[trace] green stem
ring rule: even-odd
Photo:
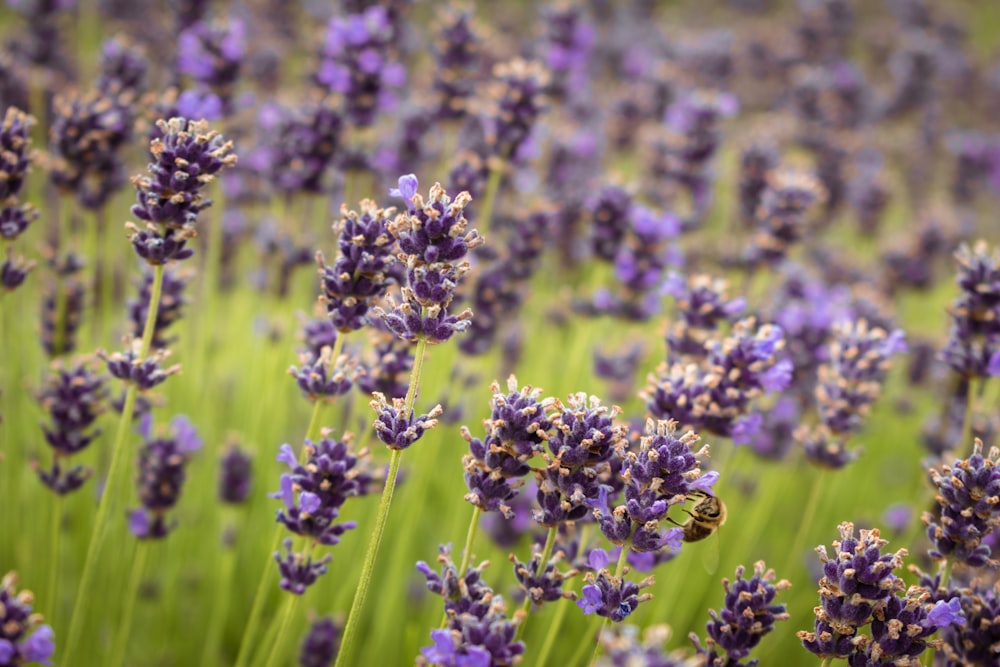
[[[491,164],[486,188],[481,207],[477,208],[478,217],[475,226],[481,236],[485,236],[488,234],[495,205],[495,202],[500,186],[505,167],[504,163],[499,162]]]
[[[49,565],[47,597],[51,606],[53,623],[57,620],[59,610],[61,606],[59,603],[60,597],[58,593],[58,575],[60,562],[62,526],[62,495],[54,493],[52,512],[51,535],[49,549]]]
[[[266,589],[271,582],[273,569],[268,561],[265,565],[264,571],[259,578],[259,582],[254,596],[250,614],[241,641],[236,663],[236,667],[246,667],[252,656],[252,647],[258,635],[258,629],[261,619],[266,599]],[[323,401],[315,401],[306,434],[306,439],[315,440],[318,436],[320,420],[323,405]],[[270,547],[269,554],[273,553],[280,545],[283,525],[279,523],[275,527]],[[342,345],[343,333],[337,337],[336,345]],[[304,455],[300,454],[300,461]]]
[[[361,612],[364,607],[374,568],[388,516],[388,513],[396,483],[402,450],[393,449],[383,491],[377,511],[374,528],[370,539],[357,588],[348,616],[335,666],[342,667],[349,664],[351,648],[356,636]],[[409,385],[404,402],[403,414],[409,416],[412,412],[419,387],[427,344],[426,338],[420,338],[414,356],[414,362],[411,372]]]
[[[822,660],[821,665],[820,667],[827,667],[832,663],[833,657],[834,656],[828,656]]]
[[[547,635],[535,663],[540,667],[545,666],[559,632],[567,610],[573,603],[569,600],[563,599],[558,602],[555,616],[551,621]]]
[[[818,477],[811,486],[811,491],[804,511],[794,538],[790,552],[789,551],[792,562],[796,562],[799,557],[799,553],[803,547],[807,532],[812,525],[814,517],[819,505],[819,501],[824,492],[825,487],[830,475],[826,474],[824,470],[818,469],[817,471]]]
[[[120,625],[116,630],[117,634],[112,654],[113,658],[109,665],[123,665],[126,654],[134,612],[135,604],[138,597],[138,591],[145,568],[145,564],[150,546],[140,539],[137,544],[134,558],[132,564],[132,570],[126,594],[125,606]]]
[[[465,545],[462,554],[462,558],[458,573],[459,577],[463,577],[468,567],[471,559],[472,546],[476,536],[481,512],[481,507],[475,506],[468,530]]]
[[[292,594],[288,594],[284,609],[281,615],[281,620],[278,626],[277,634],[273,642],[270,654],[266,663],[266,667],[272,667],[279,664],[279,658],[284,641],[286,631],[290,620],[294,614],[296,603],[300,596]]]
[[[558,531],[558,526],[553,526],[549,528],[538,566],[540,571],[544,571],[545,566],[551,557]],[[521,609],[523,619],[518,625],[516,630],[515,639],[519,639],[522,635],[531,609],[532,601],[530,596],[526,595],[524,602]]]
[[[230,583],[236,559],[236,548],[229,543],[222,546],[222,551],[218,566],[218,573],[217,590],[221,591],[216,600],[216,606],[211,615],[210,625],[204,645],[200,663],[205,667],[212,667],[219,664],[219,649],[230,605],[232,587]]]
[[[84,606],[95,599],[96,564],[104,541],[109,532],[109,522],[119,504],[120,490],[124,488],[128,470],[131,466],[132,450],[125,445],[132,421],[138,390],[136,384],[129,384],[112,451],[112,456],[104,490],[98,504],[97,515],[88,547],[81,580],[74,603],[65,655],[68,666],[73,658],[83,653],[78,650],[86,620],[92,615],[84,613]],[[144,359],[149,353],[161,297],[164,267],[160,265],[154,268],[154,277],[139,356]]]
[[[402,450],[392,449],[389,468],[376,516],[374,529],[370,539],[358,585],[349,613],[341,645],[335,665],[339,667],[350,664],[349,660],[350,652],[357,630],[360,613],[363,608],[374,569],[374,563],[377,556],[388,515],[389,508],[396,481]]]

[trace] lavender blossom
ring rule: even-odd
[[[754,576],[743,580],[745,569],[742,565],[736,568],[736,580],[732,582],[723,578],[723,586],[726,592],[724,606],[720,613],[710,609],[711,620],[706,627],[708,636],[704,648],[692,632],[690,636],[695,644],[699,655],[704,656],[708,665],[734,665],[748,657],[752,649],[758,645],[763,636],[772,631],[776,622],[789,619],[785,605],[773,603],[777,593],[790,587],[790,583],[784,579],[774,584],[775,574],[773,570],[766,570],[763,560],[754,564]],[[726,653],[725,661],[719,654],[719,648]]]
[[[964,377],[972,378],[990,376],[1000,372],[1000,326],[997,321],[1000,314],[1000,249],[991,250],[983,240],[972,246],[962,245],[954,256],[960,265],[956,280],[962,292],[949,309],[952,324],[947,345],[942,352],[943,360]]]
[[[995,648],[1000,640],[1000,583],[978,582],[969,589],[961,591],[960,596],[951,600],[958,601],[961,616],[942,630],[941,637],[946,645],[945,650],[950,659],[948,663],[949,667],[960,665],[988,664],[996,658]]]
[[[780,157],[775,147],[769,144],[759,143],[754,143],[742,149],[740,159],[739,202],[740,206],[739,215],[742,225],[746,228],[752,228],[755,224],[757,211],[772,174],[780,162]]]
[[[101,69],[97,84],[97,88],[106,94],[116,94],[126,92],[138,97],[146,90],[146,79],[150,64],[144,52],[124,37],[117,36],[105,41],[101,49]]]
[[[218,21],[210,23],[199,21],[184,30],[178,37],[177,66],[179,72],[189,75],[200,84],[210,88],[222,98],[224,108],[231,107],[233,90],[238,79],[247,52],[247,39],[245,23],[237,18],[231,18],[224,22]]]
[[[221,501],[228,504],[241,504],[246,502],[249,497],[252,485],[252,457],[242,448],[236,444],[229,444],[220,457],[218,483],[218,496]]]
[[[0,203],[19,194],[34,158],[31,148],[30,128],[35,124],[34,118],[12,106],[7,108],[0,129]],[[6,239],[13,238],[4,231],[2,236]]]
[[[134,384],[140,392],[145,392],[162,383],[170,376],[180,371],[180,365],[165,367],[162,362],[170,355],[170,351],[165,349],[158,350],[145,358],[139,357],[142,345],[142,341],[138,339],[125,339],[126,351],[109,353],[102,350],[98,352],[98,356],[106,362],[110,374],[128,384]]]
[[[368,127],[374,123],[379,111],[390,109],[395,105],[394,89],[401,87],[406,81],[406,71],[402,64],[391,59],[392,26],[385,8],[374,4],[359,14],[332,17],[328,26],[320,56],[320,64],[314,76],[317,82],[332,92],[340,93],[343,97],[345,118],[356,127]]]
[[[330,667],[337,653],[339,641],[338,636],[341,628],[329,617],[321,617],[311,623],[309,631],[301,646],[298,664],[302,667]]]
[[[421,649],[422,656],[431,663],[453,667],[477,665],[513,664],[524,651],[524,643],[515,640],[516,624],[507,618],[505,601],[482,580],[482,571],[489,564],[485,561],[476,567],[471,567],[464,573],[459,573],[449,554],[449,547],[440,546],[438,560],[442,567],[440,574],[435,573],[424,560],[417,563],[417,568],[426,578],[427,589],[443,597],[447,624],[445,628],[431,631],[432,644]]]
[[[327,401],[349,392],[356,380],[358,373],[357,366],[344,354],[335,360],[331,359],[332,350],[325,346],[317,358],[307,354],[300,356],[300,367],[292,366],[287,372],[294,377],[303,395],[312,402],[319,400]]]
[[[527,563],[523,563],[512,554],[508,557],[513,564],[515,576],[519,587],[534,606],[540,606],[544,603],[556,601],[563,598],[575,599],[575,593],[563,590],[564,582],[577,574],[576,570],[561,572],[558,566],[564,555],[562,551],[558,551],[544,566],[541,562],[541,550],[533,549],[531,560]]]
[[[44,619],[31,608],[35,596],[28,590],[16,591],[17,577],[14,572],[8,572],[0,581],[0,664],[13,666],[34,662],[49,665],[51,656],[55,653],[54,632],[50,626],[42,623]]]
[[[150,430],[151,419],[147,417],[142,428],[146,443],[139,453],[138,464],[139,472],[137,480],[139,497],[143,507],[129,512],[129,531],[139,539],[163,539],[177,524],[167,523],[166,514],[179,500],[183,484],[186,478],[186,467],[193,453],[200,449],[202,444],[192,424],[183,416],[176,416],[171,423],[172,436],[152,438]]]
[[[377,414],[373,427],[378,438],[391,449],[400,450],[410,447],[424,435],[426,431],[438,425],[438,418],[443,412],[441,405],[436,405],[429,413],[416,416],[411,409],[409,414],[405,414],[405,402],[403,398],[393,398],[391,406],[385,396],[376,392],[370,405]]]
[[[550,91],[554,96],[561,97],[566,96],[580,85],[587,75],[587,65],[590,53],[595,37],[595,28],[587,18],[582,7],[568,5],[548,7],[543,12],[546,28],[546,63],[551,75]]]
[[[494,78],[488,95],[494,106],[485,121],[486,139],[491,155],[503,163],[510,163],[528,140],[537,121],[547,108],[544,95],[548,82],[548,73],[540,63],[517,59],[496,65],[493,74]]]
[[[95,422],[104,411],[108,393],[104,383],[105,377],[94,373],[85,362],[66,367],[62,362],[56,362],[37,399],[51,418],[51,425],[42,425],[46,441],[53,450],[53,463],[51,471],[37,470],[41,481],[55,493],[65,495],[79,488],[90,475],[90,471],[78,466],[67,470],[63,469],[62,463],[87,448],[101,434],[101,429],[95,427]]]
[[[596,257],[604,261],[613,262],[628,230],[629,224],[629,215],[632,205],[632,195],[622,187],[611,185],[605,185],[598,192],[588,206],[592,222],[591,229],[593,252]]]
[[[48,280],[44,288],[41,309],[41,341],[44,351],[52,358],[75,350],[77,343],[77,333],[82,322],[86,298],[86,289],[78,276],[84,268],[81,259],[71,252],[61,259],[54,255],[49,258],[48,263],[56,275],[55,280]]]
[[[270,495],[283,501],[284,508],[277,511],[277,520],[293,533],[310,538],[320,544],[329,545],[337,544],[341,535],[356,526],[355,522],[336,523],[342,506],[348,498],[365,495],[369,490],[371,476],[364,462],[368,450],[353,454],[349,448],[349,437],[339,441],[325,437],[316,443],[306,440],[304,455],[304,463],[300,463],[290,445],[281,445],[278,461],[287,464],[291,472],[281,476],[281,490]]]
[[[184,296],[184,291],[189,279],[189,274],[164,269],[161,290],[161,294],[151,341],[151,350],[164,349],[176,339],[166,337],[166,330],[183,316],[183,306],[189,301]],[[142,338],[152,294],[153,273],[147,270],[143,275],[137,297],[127,302],[133,337]]]
[[[13,248],[8,247],[6,259],[0,265],[0,289],[4,293],[11,292],[24,283],[28,273],[35,267],[35,262],[26,260],[13,254]]]
[[[286,553],[283,558],[279,550],[274,553],[274,558],[278,565],[280,577],[280,587],[285,590],[296,595],[302,595],[317,579],[328,571],[328,565],[333,557],[329,554],[318,560],[314,560],[311,556],[292,551],[293,540],[287,537],[282,543]]]
[[[445,7],[439,30],[434,41],[436,66],[433,87],[438,96],[437,115],[441,120],[454,120],[463,118],[468,112],[469,100],[474,93],[475,78],[479,65],[480,37],[471,12]],[[459,186],[457,190],[469,190],[467,186]]]
[[[882,548],[888,543],[880,538],[878,529],[861,530],[859,538],[854,537],[854,525],[846,521],[839,526],[841,540],[832,542],[837,554],[829,558],[825,546],[817,547],[823,566],[824,576],[819,580],[820,604],[815,610],[816,616],[814,632],[799,631],[798,636],[806,649],[822,658],[847,658],[854,653],[858,640],[858,630],[872,621],[874,613],[885,609],[896,593],[905,587],[902,581],[892,571],[900,566],[907,552],[904,548],[893,554],[882,554]]]
[[[874,610],[871,626],[871,638],[864,648],[851,656],[848,661],[849,667],[873,667],[877,665],[892,665],[909,664],[929,647],[940,647],[942,640],[928,640],[939,628],[950,625],[955,620],[963,617],[951,614],[947,603],[940,601],[936,604],[929,602],[931,594],[922,587],[913,586],[907,592],[905,597],[892,596],[885,607]]]
[[[652,598],[651,594],[640,594],[641,590],[652,585],[654,579],[650,577],[637,584],[611,573],[606,567],[609,561],[607,553],[600,549],[593,549],[590,554],[589,559],[590,567],[595,571],[585,574],[586,585],[582,588],[582,596],[576,603],[583,611],[585,615],[596,614],[617,623],[621,622],[633,612],[639,604]]]
[[[603,655],[596,664],[602,667],[628,667],[632,665],[643,665],[647,667],[683,667],[690,662],[685,652],[675,651],[669,654],[665,653],[663,647],[671,633],[668,625],[656,625],[645,628],[642,641],[638,639],[639,627],[622,624],[605,629],[598,638],[603,648]]]
[[[800,241],[806,232],[807,212],[813,204],[823,199],[822,191],[816,179],[806,174],[788,171],[781,171],[772,176],[771,183],[763,192],[756,216],[757,230],[752,238],[747,258],[753,264],[767,263],[772,265],[780,263],[787,255],[793,245]]]
[[[982,541],[1000,525],[1000,510],[996,507],[1000,499],[1000,471],[995,467],[1000,457],[1000,450],[992,447],[987,458],[983,456],[982,442],[977,439],[971,456],[955,462],[953,466],[944,465],[940,471],[932,468],[930,472],[932,481],[936,488],[940,512],[938,517],[926,512],[923,518],[928,527],[927,534],[932,543],[931,557],[940,560],[949,558],[976,568],[997,563],[991,559],[991,548]]]
[[[325,178],[339,150],[343,126],[342,117],[326,100],[317,104],[306,104],[296,109],[286,109],[279,107],[265,107],[261,112],[261,128],[269,138],[256,159],[263,163],[262,168],[264,175],[279,191],[288,195],[300,191],[317,194],[323,192],[326,187]]]

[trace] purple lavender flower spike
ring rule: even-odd
[[[439,29],[434,43],[436,67],[433,87],[438,97],[436,112],[438,118],[445,121],[461,119],[467,115],[469,102],[475,91],[475,80],[480,64],[480,36],[472,12],[448,7],[443,10]]]
[[[299,667],[331,667],[339,646],[339,636],[341,628],[330,617],[321,617],[312,622],[307,635],[302,644],[299,655]]]
[[[761,196],[761,203],[757,210],[756,220],[757,230],[752,239],[748,252],[747,260],[753,265],[764,264],[775,266],[783,261],[792,247],[802,239],[806,232],[807,214],[812,205],[824,199],[822,187],[812,175],[791,171],[780,171],[773,175],[770,183]]]
[[[43,617],[32,609],[33,595],[29,590],[16,591],[17,577],[14,572],[8,572],[0,581],[0,650],[0,665],[18,665],[36,662],[45,665],[51,665],[50,659],[55,650],[53,629],[48,625],[42,623]]]
[[[356,366],[345,354],[336,360],[330,358],[332,351],[329,347],[325,347],[317,358],[311,358],[307,355],[300,355],[301,367],[291,366],[287,372],[294,377],[303,395],[312,402],[331,399],[349,392],[357,378],[358,371]]]
[[[540,606],[544,603],[558,600],[562,598],[575,599],[575,594],[569,591],[563,591],[564,582],[577,574],[577,570],[570,570],[566,572],[559,571],[558,564],[563,558],[563,554],[560,550],[545,564],[541,564],[541,550],[534,550],[531,559],[528,563],[523,563],[511,553],[509,559],[513,564],[516,579],[520,588],[535,606]]]
[[[164,270],[159,307],[157,313],[151,343],[151,350],[164,349],[174,340],[166,337],[166,330],[182,317],[184,304],[188,303],[184,293],[189,277],[188,273]],[[153,273],[147,270],[143,275],[137,297],[128,301],[127,305],[132,327],[132,335],[136,338],[141,338],[144,329],[152,291]]]
[[[871,638],[867,645],[849,658],[848,663],[851,667],[866,667],[878,665],[907,664],[925,651],[930,646],[940,645],[940,640],[929,640],[929,636],[937,632],[940,623],[955,618],[950,613],[939,615],[932,619],[933,608],[929,602],[931,593],[916,585],[907,591],[906,597],[892,596],[884,607],[875,610],[871,626]],[[938,603],[948,610],[948,605],[942,601]],[[906,632],[900,632],[900,628],[906,628]]]
[[[127,92],[137,96],[145,92],[147,75],[150,63],[142,50],[122,36],[116,36],[105,41],[101,49],[101,69],[96,88],[108,94]]]
[[[763,560],[754,564],[754,575],[747,579],[742,578],[746,569],[740,565],[736,570],[736,580],[732,582],[723,578],[723,586],[726,592],[724,605],[720,613],[710,609],[711,621],[706,625],[707,632],[706,647],[701,645],[694,633],[690,635],[699,655],[707,657],[707,664],[736,664],[748,657],[752,649],[758,645],[762,637],[773,630],[775,622],[789,619],[785,604],[775,604],[774,600],[778,592],[789,587],[790,583],[784,580],[775,582],[774,570],[767,570]],[[723,649],[728,660],[723,663],[717,649]]]
[[[152,437],[148,431],[144,433],[145,443],[139,454],[138,494],[143,507],[129,512],[129,529],[138,539],[162,539],[173,529],[175,524],[166,522],[166,513],[176,505],[179,500],[183,484],[186,478],[186,467],[193,453],[200,449],[201,442],[191,423],[183,416],[176,416],[171,423],[172,435],[168,437]]]
[[[165,349],[158,350],[142,360],[138,357],[141,347],[141,339],[126,340],[126,350],[122,352],[107,353],[103,351],[98,351],[98,356],[106,361],[109,373],[128,384],[135,384],[140,391],[144,392],[162,383],[170,376],[180,371],[180,365],[165,367],[162,362],[170,355],[170,351]]]
[[[941,636],[954,658],[954,664],[970,665],[987,664],[995,660],[996,653],[993,648],[998,640],[997,633],[997,620],[1000,616],[1000,584],[977,581],[967,589],[961,590],[959,595],[948,601],[949,608],[948,617],[954,622],[946,627],[942,627]],[[958,600],[958,610],[952,606],[954,600]],[[939,612],[933,616],[938,619]],[[956,619],[965,619],[963,623]]]
[[[937,498],[940,506],[940,515],[936,517],[926,512],[923,518],[933,547],[929,553],[935,559],[953,558],[972,567],[982,567],[997,563],[991,557],[991,548],[982,541],[1000,525],[1000,470],[996,467],[1000,458],[1000,450],[993,448],[984,458],[982,442],[977,439],[971,457],[956,461],[953,466],[943,466],[941,470],[931,469],[931,478],[938,492]]]
[[[247,48],[245,23],[237,18],[232,18],[225,22],[217,21],[212,23],[196,22],[179,35],[177,51],[177,67],[180,72],[190,76],[201,85],[209,87],[220,94],[225,108],[231,107],[233,89],[238,79]]]
[[[11,292],[23,284],[26,279],[28,274],[35,267],[35,262],[31,261],[27,261],[20,257],[14,255],[12,246],[7,248],[7,256],[0,265],[0,289],[4,292]]]
[[[332,556],[328,554],[318,561],[313,560],[311,556],[292,551],[292,538],[286,538],[283,543],[286,554],[283,558],[279,550],[274,553],[274,558],[278,565],[280,577],[280,587],[285,590],[296,595],[302,595],[317,579],[328,571],[328,564],[332,560]]]
[[[31,147],[30,129],[34,124],[34,118],[12,106],[7,108],[0,129],[0,203],[19,194],[34,157]],[[8,238],[7,234],[3,233],[4,238]]]
[[[529,139],[536,123],[547,107],[544,95],[549,79],[547,70],[539,63],[516,59],[510,62],[497,64],[494,68],[494,80],[491,87],[490,96],[495,106],[486,121],[486,140],[492,156],[504,163],[510,162],[518,153]]]
[[[439,424],[437,419],[443,412],[442,406],[437,405],[427,414],[415,416],[411,410],[409,415],[404,414],[404,399],[395,397],[390,405],[385,396],[376,392],[370,405],[377,414],[373,427],[379,439],[391,449],[405,449],[411,446],[423,436],[425,432]]]
[[[338,544],[341,535],[356,526],[355,522],[336,523],[343,505],[349,497],[365,495],[368,491],[372,478],[363,459],[368,451],[362,451],[356,456],[349,451],[349,438],[339,441],[325,437],[316,443],[306,440],[304,464],[298,463],[288,445],[282,445],[278,460],[288,464],[293,471],[281,476],[281,491],[270,495],[283,501],[284,508],[277,511],[277,520],[295,534],[308,537],[324,545]]]
[[[575,602],[586,616],[595,613],[599,616],[605,617],[619,624],[632,613],[638,605],[652,598],[651,594],[640,594],[641,590],[652,585],[652,578],[648,578],[637,584],[613,575],[605,568],[596,573],[589,572],[584,576],[587,583],[582,590],[582,597]]]
[[[220,459],[218,482],[218,496],[221,501],[228,504],[241,504],[247,501],[251,492],[252,482],[253,465],[251,456],[237,444],[231,442],[224,451]]]

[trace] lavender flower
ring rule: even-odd
[[[166,512],[174,507],[180,498],[182,486],[186,478],[186,467],[193,453],[201,448],[201,441],[191,423],[183,416],[177,416],[171,422],[172,437],[151,438],[151,420],[147,415],[142,430],[146,443],[139,453],[138,494],[143,507],[129,512],[129,529],[138,539],[162,539],[176,526],[166,522]]]
[[[931,469],[931,479],[937,489],[937,499],[940,506],[940,517],[925,513],[923,520],[928,525],[927,533],[933,547],[929,553],[935,559],[952,558],[971,567],[981,567],[994,564],[990,547],[982,541],[1000,525],[1000,471],[996,466],[1000,456],[1000,450],[993,448],[985,458],[982,453],[982,442],[977,439],[971,456],[966,459],[957,460],[953,466],[943,466],[941,470]]]
[[[574,593],[567,591],[563,591],[564,582],[577,574],[577,570],[570,570],[566,572],[559,571],[558,566],[563,557],[563,552],[559,551],[545,564],[541,564],[541,550],[533,549],[531,560],[527,563],[523,563],[512,554],[508,557],[514,566],[514,572],[519,587],[536,607],[546,602],[553,602],[562,598],[572,599],[576,597]]]
[[[356,127],[367,127],[374,124],[378,111],[393,108],[395,101],[393,90],[405,84],[406,72],[402,64],[391,60],[390,49],[392,37],[392,27],[385,7],[373,5],[360,14],[333,17],[329,23],[320,56],[320,64],[314,76],[316,81],[331,91],[339,93],[343,96],[345,117]]]
[[[159,305],[153,331],[151,350],[165,349],[174,339],[166,338],[166,330],[183,316],[183,306],[188,302],[183,293],[190,276],[186,273],[164,270]],[[127,302],[133,337],[141,338],[145,326],[152,293],[153,273],[147,270],[143,275],[137,297]]]
[[[951,598],[958,601],[961,617],[950,619],[954,622],[943,628],[941,636],[945,643],[950,666],[964,665],[987,664],[995,660],[996,654],[995,648],[1000,640],[1000,584],[984,582],[978,582],[968,590],[963,590],[958,598]]]
[[[319,356],[314,358],[307,354],[299,356],[301,367],[291,366],[288,371],[295,379],[304,396],[312,402],[319,400],[329,400],[349,392],[357,378],[358,371],[355,364],[350,361],[346,354],[335,360],[331,359],[332,350],[328,347],[324,347]]]
[[[1000,372],[994,357],[1000,358],[1000,326],[997,322],[1000,315],[1000,249],[991,250],[985,242],[981,241],[971,247],[964,245],[954,254],[959,264],[959,271],[956,280],[962,292],[948,311],[952,320],[948,343],[942,352],[943,360],[962,375],[969,378],[990,376],[994,370]]]
[[[504,163],[510,162],[528,140],[537,121],[546,108],[544,92],[548,84],[547,70],[539,63],[516,59],[509,62],[496,65],[493,72],[494,77],[489,94],[494,107],[485,121],[486,139],[491,155]]]
[[[292,551],[292,538],[286,538],[283,542],[286,554],[283,558],[279,550],[274,553],[274,559],[278,564],[281,588],[296,595],[302,595],[317,579],[328,571],[328,564],[333,559],[329,553],[319,560],[313,560],[312,556]]]
[[[14,256],[12,247],[8,247],[7,252],[7,256],[0,265],[0,288],[4,292],[11,292],[25,282],[28,273],[35,267],[35,262],[24,260],[22,257]]]
[[[32,662],[36,662],[48,665],[55,650],[53,629],[48,625],[42,623],[42,616],[32,611],[33,594],[28,590],[16,591],[17,579],[15,572],[8,572],[0,581],[0,664],[13,666]]]
[[[604,261],[613,262],[628,230],[629,224],[629,215],[632,205],[632,196],[626,189],[615,185],[605,185],[598,192],[588,206],[592,222],[591,229],[593,252],[596,257]]]
[[[642,641],[638,639],[639,629],[635,626],[622,624],[610,627],[600,633],[599,640],[603,648],[603,655],[597,664],[603,667],[628,667],[632,665],[643,665],[647,667],[682,667],[690,663],[688,658],[682,651],[675,651],[670,654],[664,652],[663,646],[670,635],[670,627],[665,625],[656,625],[645,628]]]
[[[261,112],[261,128],[269,137],[258,159],[266,163],[262,169],[265,177],[280,191],[287,195],[299,191],[321,194],[326,186],[324,179],[340,147],[343,121],[340,115],[326,100],[318,104],[307,104],[292,110],[276,107],[265,107]]]
[[[325,264],[322,254],[317,255],[323,293],[322,300],[333,323],[338,330],[345,333],[365,326],[371,306],[384,295],[389,285],[388,271],[392,264],[396,243],[391,233],[392,225],[389,221],[395,212],[394,208],[380,209],[372,200],[363,200],[360,205],[360,214],[342,205],[339,229],[339,254],[332,267]]]
[[[413,364],[412,347],[408,342],[385,332],[376,331],[373,335],[373,361],[361,363],[363,371],[356,381],[357,388],[367,396],[377,392],[389,397],[404,397],[408,389],[409,379]]]
[[[582,597],[576,601],[586,616],[594,613],[617,623],[621,622],[633,612],[639,604],[652,598],[651,594],[640,594],[641,590],[653,585],[653,578],[649,577],[637,584],[611,573],[606,567],[609,561],[607,553],[600,549],[595,549],[590,552],[589,563],[594,572],[588,572],[585,576],[586,585],[582,588]]]
[[[763,560],[754,564],[754,576],[743,580],[745,569],[742,565],[736,568],[736,580],[732,582],[723,578],[723,586],[726,592],[724,606],[720,613],[710,609],[711,620],[706,627],[708,635],[704,648],[693,633],[689,635],[697,648],[698,654],[704,656],[708,665],[726,664],[733,665],[746,658],[763,637],[773,630],[775,622],[789,619],[785,605],[773,603],[777,593],[790,587],[790,583],[784,579],[774,584],[775,574],[773,570],[766,570]],[[727,660],[720,658],[718,649],[725,651]]]
[[[45,440],[53,450],[53,465],[51,471],[39,470],[38,474],[42,482],[57,494],[65,495],[79,488],[91,473],[80,466],[64,471],[61,462],[81,452],[100,435],[101,430],[93,426],[105,407],[107,392],[104,382],[104,377],[93,372],[85,362],[67,367],[62,363],[56,362],[37,399],[51,418],[51,425],[43,425]]]
[[[474,92],[475,78],[479,64],[480,39],[471,12],[449,8],[444,8],[439,30],[436,35],[434,45],[436,65],[433,87],[438,96],[437,117],[443,120],[462,119],[468,112],[468,103]],[[468,187],[460,186],[457,190],[468,190]]]
[[[125,92],[138,96],[145,92],[149,61],[142,50],[123,37],[117,36],[105,41],[101,50],[101,69],[97,84],[98,89],[107,94],[115,94]]]
[[[30,129],[34,124],[34,118],[12,106],[7,108],[0,129],[0,203],[19,194],[34,157],[31,147]],[[4,231],[3,238],[11,238]]]
[[[173,118],[169,121],[158,121],[158,126],[164,134],[162,139],[153,139],[150,150],[155,161],[148,167],[149,175],[134,177],[133,182],[137,189],[137,204],[132,207],[132,214],[148,223],[146,230],[140,230],[133,225],[128,226],[133,232],[131,240],[136,253],[149,264],[156,265],[187,258],[193,253],[184,245],[194,234],[198,213],[212,204],[201,191],[215,176],[236,163],[236,156],[231,153],[232,145],[216,132],[208,130],[208,125],[203,121],[189,121],[183,118]]]
[[[476,567],[471,567],[464,573],[459,573],[450,556],[450,547],[440,546],[438,560],[442,567],[440,574],[434,572],[424,560],[417,563],[417,569],[425,576],[428,590],[443,597],[447,623],[446,628],[431,632],[433,644],[420,650],[424,658],[434,664],[453,666],[490,665],[513,665],[524,651],[524,643],[515,640],[516,624],[506,618],[506,603],[482,579],[482,571],[489,564],[485,561]]]
[[[252,457],[237,444],[230,444],[225,449],[220,459],[218,482],[218,494],[221,501],[228,504],[243,504],[249,497],[252,485]]]
[[[547,7],[543,12],[546,25],[546,36],[547,44],[546,63],[551,74],[550,92],[559,97],[566,95],[580,85],[587,75],[587,64],[589,53],[595,38],[595,29],[585,15],[582,7],[571,5]]]
[[[84,267],[80,257],[71,252],[60,260],[55,254],[48,258],[48,263],[56,275],[56,279],[47,281],[43,293],[41,319],[41,342],[44,350],[51,358],[76,350],[77,333],[82,322],[86,298],[86,289],[78,276]]]
[[[870,623],[874,613],[885,609],[897,592],[903,590],[904,582],[893,574],[893,570],[900,567],[907,552],[904,548],[893,554],[882,554],[882,548],[888,543],[880,538],[878,529],[861,530],[859,539],[855,537],[853,524],[846,522],[839,525],[841,540],[832,542],[837,554],[829,558],[825,546],[819,546],[816,550],[823,564],[824,576],[819,580],[820,604],[815,610],[816,616],[814,632],[799,631],[798,636],[806,649],[822,658],[849,658],[858,643],[858,629]]]
[[[753,264],[767,263],[775,266],[785,258],[793,245],[800,241],[806,231],[807,213],[813,204],[823,199],[821,187],[814,177],[807,174],[790,171],[781,171],[774,174],[768,187],[763,192],[756,216],[757,230],[752,239],[747,258]]]
[[[755,224],[758,208],[773,172],[778,166],[780,159],[776,148],[770,144],[754,143],[742,149],[740,159],[739,202],[740,206],[739,215],[742,225],[747,228],[752,228]]]
[[[364,464],[359,465],[368,452],[364,450],[355,455],[349,451],[349,437],[339,441],[325,437],[315,444],[307,439],[304,453],[305,463],[300,463],[289,444],[281,445],[278,461],[288,465],[291,472],[281,475],[281,491],[270,495],[283,501],[284,508],[277,511],[277,520],[293,533],[310,538],[320,544],[333,545],[338,543],[340,535],[356,526],[355,522],[336,523],[341,508],[348,498],[368,493],[371,476]]]
[[[709,340],[723,322],[733,322],[746,308],[746,299],[741,297],[729,298],[729,281],[703,274],[693,275],[686,279],[672,271],[661,288],[662,292],[674,298],[678,321],[668,330],[667,341],[671,359],[697,358],[704,357]]]
[[[137,339],[126,339],[126,350],[122,352],[114,352],[109,354],[103,350],[98,352],[98,356],[106,361],[109,373],[113,376],[127,383],[136,385],[140,392],[144,392],[162,383],[170,376],[180,371],[180,365],[175,365],[168,367],[163,367],[162,362],[170,355],[170,351],[165,349],[158,350],[145,358],[138,357],[142,346],[142,341]]]
[[[393,398],[391,406],[385,396],[376,392],[370,405],[377,414],[373,427],[378,438],[391,449],[405,449],[411,446],[423,436],[425,432],[439,424],[437,419],[443,412],[441,405],[437,405],[426,414],[415,416],[411,409],[408,415],[404,413],[405,402],[403,398]]]
[[[889,599],[887,605],[874,611],[871,626],[871,638],[864,648],[851,656],[848,661],[849,667],[872,667],[878,665],[894,665],[909,664],[929,647],[940,647],[942,640],[928,640],[940,627],[944,627],[963,617],[954,615],[945,601],[929,602],[931,595],[924,587],[913,586],[907,592],[905,597],[893,596]]]
[[[231,105],[232,91],[238,79],[247,51],[246,25],[239,18],[230,18],[227,22],[218,21],[211,23],[198,21],[180,33],[178,38],[177,67],[180,72],[190,76],[199,83],[212,89],[221,96],[224,108]]]
[[[308,633],[302,644],[299,656],[299,667],[330,667],[336,655],[338,647],[338,636],[340,629],[331,617],[321,617],[312,622]]]

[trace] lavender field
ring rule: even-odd
[[[1000,227],[1000,4],[970,0],[689,0],[415,1],[6,0],[0,21],[0,666],[525,665],[650,667],[1000,665],[1000,441]]]

